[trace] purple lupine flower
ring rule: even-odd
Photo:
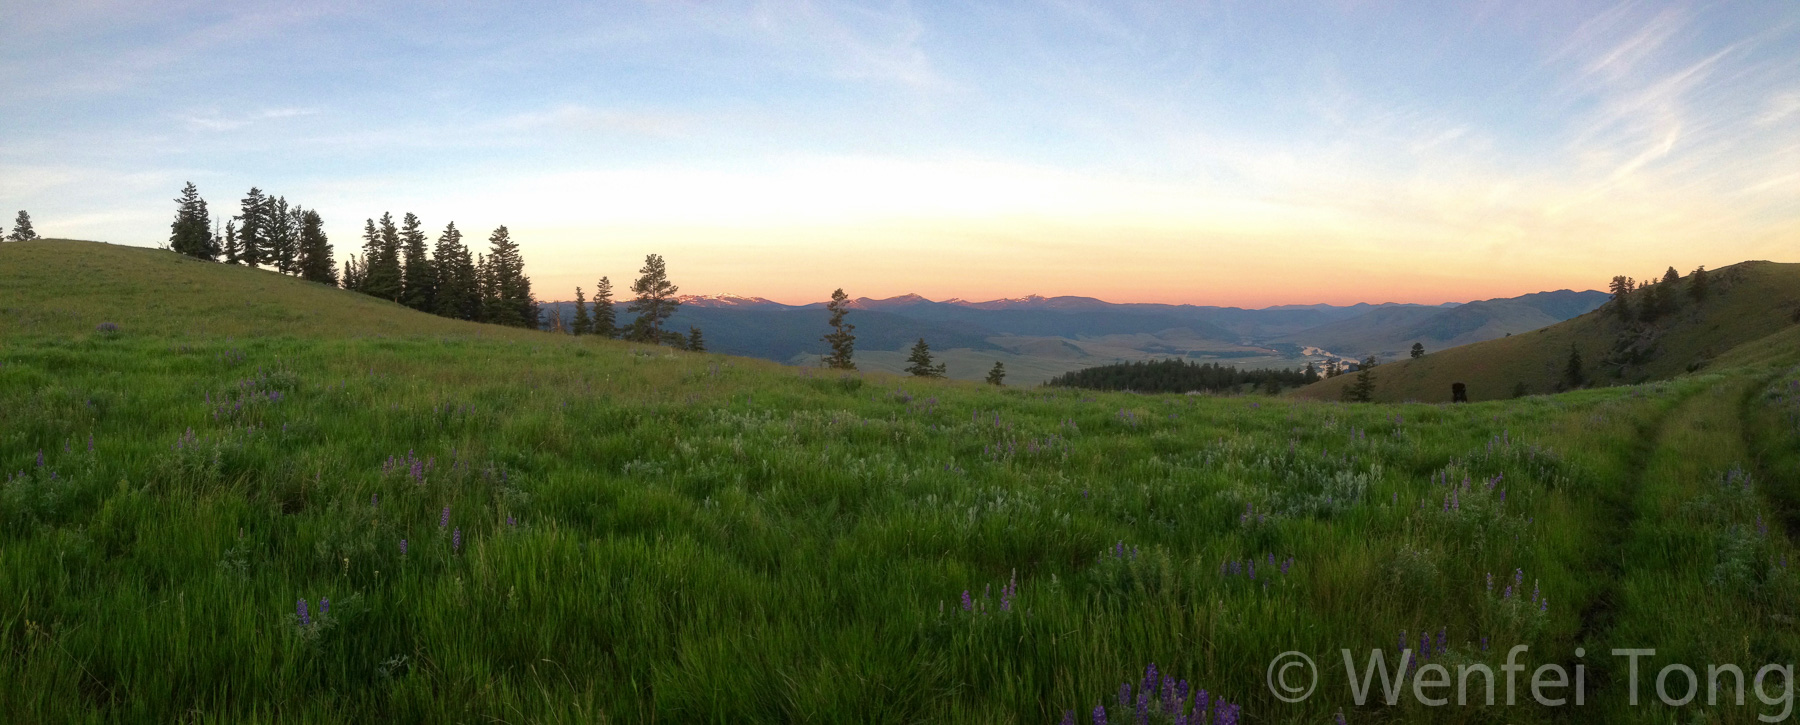
[[[1118,706],[1122,709],[1128,707],[1131,700],[1131,692],[1132,688],[1130,683],[1121,683],[1118,695]]]
[[[969,590],[965,590],[962,595],[963,610],[968,611],[973,611],[973,601]]]
[[[1436,651],[1441,653],[1447,651],[1447,627],[1445,628],[1441,628],[1437,638]]]
[[[1493,580],[1493,576],[1491,572],[1488,572],[1486,578],[1486,590],[1490,595],[1492,592]]]
[[[297,603],[297,613],[300,624],[303,627],[310,625],[310,617],[306,600],[302,598]]]
[[[1481,645],[1483,653],[1488,650],[1489,643],[1489,639],[1486,635],[1481,638],[1482,645]]]
[[[1336,714],[1335,719],[1336,725],[1347,725],[1347,721],[1343,713],[1341,711]]]
[[[1075,710],[1066,710],[1063,718],[1061,721],[1061,725],[1075,725]]]
[[[401,539],[399,544],[400,552],[404,557],[407,552],[407,539]]]
[[[445,506],[442,511],[440,519],[440,529],[446,528],[449,524],[450,512],[450,506]]]
[[[459,527],[454,531],[453,538],[453,553],[460,553],[460,549],[462,541],[462,536]]]
[[[378,506],[378,494],[372,494],[371,499],[371,506],[374,507]]]
[[[1201,688],[1196,695],[1193,705],[1192,714],[1189,721],[1190,725],[1204,725],[1209,717],[1210,709],[1209,695],[1207,690]]]
[[[1522,568],[1515,568],[1515,585],[1520,587],[1522,591]]]
[[[1503,590],[1502,600],[1510,599],[1512,595],[1513,590],[1511,585],[1509,585]]]
[[[1430,634],[1422,631],[1419,650],[1422,658],[1426,658],[1432,655],[1432,642]]]
[[[329,608],[329,598],[322,598],[319,605],[319,613],[321,617],[325,616],[328,612]]]
[[[1172,716],[1176,709],[1174,680],[1172,678],[1164,677],[1162,682],[1161,693],[1162,710],[1167,714]]]
[[[1096,705],[1092,712],[1092,721],[1093,725],[1107,725],[1107,720],[1104,706]]]
[[[37,451],[36,458],[36,467],[42,468],[45,464],[45,460],[44,455],[41,449]]]
[[[1138,725],[1148,725],[1149,719],[1149,698],[1150,696],[1148,691],[1143,691],[1139,693],[1136,703],[1136,717]]]
[[[1190,684],[1187,680],[1183,679],[1177,683],[1175,690],[1175,697],[1173,702],[1170,707],[1171,712],[1180,717],[1184,715],[1182,705],[1187,701],[1190,690]]]
[[[1281,574],[1285,576],[1288,572],[1294,561],[1294,557],[1290,556],[1281,564]]]
[[[1216,722],[1220,725],[1237,725],[1239,721],[1240,707],[1235,704],[1222,701],[1218,707],[1218,716]]]

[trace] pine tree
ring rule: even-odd
[[[1691,276],[1688,291],[1692,299],[1697,302],[1702,302],[1709,294],[1709,282],[1707,272],[1703,264],[1695,270]]]
[[[1414,359],[1422,358],[1425,354],[1425,349],[1421,342],[1415,342],[1410,351],[1410,357]]]
[[[1571,345],[1570,354],[1564,372],[1564,384],[1569,389],[1581,388],[1586,381],[1582,358],[1579,352],[1575,347]]]
[[[345,262],[341,282],[344,289],[354,291],[361,291],[365,274],[365,270],[357,255],[351,254]]]
[[[1638,300],[1637,311],[1637,317],[1646,323],[1653,322],[1661,316],[1667,306],[1664,300],[1667,285],[1653,284],[1645,282],[1639,285],[1637,293],[1633,296]]]
[[[13,228],[7,239],[11,241],[31,241],[39,238],[33,227],[28,212],[21,209],[17,214]]]
[[[1320,375],[1317,368],[1313,362],[1308,361],[1304,369],[1303,374],[1304,381],[1308,384],[1315,382],[1321,379]]]
[[[267,261],[264,255],[268,245],[268,224],[264,221],[267,210],[267,198],[259,188],[253,187],[241,202],[239,221],[238,238],[239,244],[238,261],[253,268]]]
[[[1004,386],[1005,369],[1001,361],[996,361],[994,365],[987,374],[985,381],[988,384],[996,386]]]
[[[1633,316],[1629,296],[1635,290],[1635,281],[1630,277],[1623,275],[1618,275],[1613,278],[1610,285],[1610,291],[1612,295],[1612,305],[1615,312],[1623,319],[1629,321]]]
[[[1369,356],[1361,363],[1354,382],[1345,388],[1342,395],[1345,402],[1372,402],[1374,389],[1373,374],[1373,369],[1379,365],[1379,361],[1373,356]]]
[[[701,331],[697,326],[690,326],[690,330],[685,343],[685,349],[692,352],[705,352],[706,348]]]
[[[178,205],[177,213],[171,229],[170,249],[181,254],[213,262],[212,222],[205,201],[199,196],[196,185],[188,181],[175,201]]]
[[[403,282],[399,259],[399,236],[390,213],[385,213],[378,223],[373,219],[366,220],[362,261],[363,265],[361,291],[372,296],[391,301],[398,301],[401,295]]]
[[[942,378],[945,374],[945,367],[942,363],[934,365],[929,347],[923,338],[919,338],[911,350],[907,361],[911,364],[904,370],[916,377]]]
[[[616,312],[612,297],[612,287],[609,279],[604,276],[598,282],[593,302],[593,311],[592,334],[606,338],[613,338],[618,336],[619,332],[617,324]]]
[[[400,237],[403,254],[403,292],[400,301],[406,306],[416,310],[429,311],[435,307],[433,302],[435,291],[431,260],[427,256],[426,235],[421,228],[421,223],[417,216],[409,212],[404,215]]]
[[[1334,378],[1341,374],[1342,370],[1339,361],[1335,358],[1327,360],[1325,367],[1325,378]]]
[[[300,277],[307,280],[335,286],[338,282],[332,247],[322,227],[322,219],[316,210],[304,210],[301,217],[296,268]]]
[[[636,297],[626,310],[637,314],[631,325],[628,338],[636,341],[658,343],[664,340],[662,325],[676,310],[680,303],[675,296],[679,288],[668,280],[665,262],[660,255],[650,254],[640,270],[640,277],[632,284],[632,290]]]
[[[857,369],[853,357],[855,339],[853,333],[855,325],[847,323],[845,319],[849,311],[848,295],[840,288],[833,292],[830,302],[826,306],[831,315],[829,323],[834,330],[820,338],[831,347],[832,352],[823,359],[825,366],[832,369],[853,370]]]
[[[485,322],[494,322],[494,316],[500,307],[499,299],[499,290],[491,264],[486,255],[478,253],[475,260],[476,284],[478,303],[476,321]]]
[[[524,274],[524,265],[517,243],[512,241],[507,226],[501,225],[489,236],[490,248],[485,260],[490,291],[486,298],[495,306],[486,311],[487,322],[518,327],[536,327],[539,317],[537,306],[531,294],[529,278]]]
[[[225,264],[240,265],[242,249],[235,219],[227,220],[222,252]]]
[[[462,240],[462,234],[452,222],[447,225],[434,245],[432,269],[436,278],[436,293],[434,299],[434,312],[438,315],[455,319],[476,320],[480,318],[480,290],[479,279],[471,252]]]
[[[572,334],[578,336],[592,333],[592,321],[588,311],[583,290],[578,286],[575,293],[574,312],[573,321],[571,325]]]
[[[297,274],[298,242],[298,228],[295,224],[289,206],[284,197],[274,198],[265,199],[264,219],[266,220],[268,245],[264,260],[282,274]]]

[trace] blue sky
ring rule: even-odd
[[[629,279],[647,252],[663,253],[683,290],[814,301],[841,284],[857,295],[986,298],[1037,293],[1202,304],[1463,300],[1563,287],[1593,288],[1609,277],[1761,258],[1800,262],[1800,2],[1728,4],[1438,3],[960,3],[616,2],[587,4],[11,2],[1,9],[0,207],[30,209],[42,233],[152,246],[165,240],[176,190],[191,179],[219,212],[256,185],[322,211],[341,254],[354,248],[363,218],[415,210],[434,228],[452,219],[473,236],[504,222],[521,242],[541,298],[564,298],[602,274]]]

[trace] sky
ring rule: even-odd
[[[340,257],[358,249],[364,218],[415,211],[434,230],[453,220],[475,244],[503,223],[520,244],[539,299],[566,299],[604,274],[624,288],[650,253],[662,254],[683,293],[755,295],[795,304],[823,300],[838,286],[859,298],[918,293],[934,299],[1082,295],[1114,301],[1254,306],[1294,303],[1469,301],[1559,288],[1600,289],[1615,273],[1643,277],[1758,258],[1800,263],[1800,2],[1729,3],[1454,2],[827,2],[134,2],[10,0],[0,7],[0,210],[28,209],[40,234],[148,246],[166,244],[180,186],[194,181],[217,217],[232,213],[251,185],[321,212]]]

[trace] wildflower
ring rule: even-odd
[[[378,494],[372,494],[371,499],[371,507],[375,507],[378,506]]]
[[[962,595],[963,610],[968,611],[973,611],[973,601],[969,591],[965,590]]]
[[[1075,714],[1074,710],[1066,710],[1063,718],[1060,725],[1075,725]]]
[[[1343,713],[1341,711],[1336,714],[1335,719],[1336,725],[1347,725],[1347,721]]]
[[[401,539],[399,544],[400,552],[404,557],[407,552],[407,539]]]
[[[1096,704],[1092,712],[1092,719],[1093,725],[1107,725],[1107,720],[1104,707]]]
[[[446,528],[449,524],[450,512],[450,506],[444,506],[440,519],[440,529]]]
[[[321,617],[325,616],[328,612],[329,608],[329,598],[322,598],[319,605],[319,612]]]
[[[45,461],[43,452],[41,449],[37,452],[36,459],[36,463],[37,467],[41,468],[45,465]]]
[[[303,627],[310,625],[310,618],[307,603],[303,598],[297,601],[297,613],[300,624]]]
[[[460,549],[462,541],[462,536],[459,527],[454,531],[453,538],[453,553],[460,553]]]

